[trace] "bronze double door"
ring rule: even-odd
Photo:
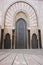
[[[27,47],[27,27],[26,23],[24,19],[21,18],[17,20],[16,25],[16,39],[15,48],[18,49],[26,49]]]

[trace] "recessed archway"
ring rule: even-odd
[[[8,34],[9,32],[12,40],[12,29],[16,29],[15,23],[17,23],[15,22],[20,18],[24,18],[22,19],[26,20],[27,26],[27,30],[30,26],[32,28],[33,26],[35,30],[36,29],[38,25],[37,22],[37,15],[35,10],[30,4],[23,1],[19,1],[14,3],[10,6],[9,7],[6,12],[5,16],[5,20],[4,24],[5,22],[4,29],[4,36],[5,38],[5,34],[8,32]],[[16,17],[16,13],[17,15],[19,13],[20,15],[22,11],[23,15],[24,16],[25,14],[25,17],[23,17],[21,16],[22,17],[18,16],[20,17]],[[16,19],[15,21],[15,16],[16,18]],[[9,30],[9,29],[10,29],[11,30]],[[6,31],[6,32],[5,33],[5,31]],[[8,30],[8,31],[7,31],[7,30]]]
[[[37,49],[38,47],[38,42],[37,35],[34,33],[32,36],[32,47],[33,49]]]
[[[10,49],[11,47],[11,43],[10,34],[8,32],[5,37],[4,44],[4,48],[6,49]]]
[[[21,18],[17,20],[16,25],[16,41],[15,48],[18,49],[26,49],[27,47],[27,30],[26,26],[27,28],[26,21],[23,19]]]

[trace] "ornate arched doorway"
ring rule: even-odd
[[[27,30],[26,26],[27,28],[26,21],[23,19],[21,18],[17,20],[16,25],[16,41],[15,48],[18,49],[26,49],[27,47],[27,31],[25,30]]]
[[[6,49],[10,49],[11,48],[11,44],[10,35],[8,32],[5,37],[4,44],[4,48]]]
[[[29,35],[29,37],[27,37],[28,40],[27,40],[28,45],[27,46],[30,46],[26,48],[31,48],[32,44],[31,44],[31,38],[32,38],[32,35],[33,33],[37,33],[37,36],[38,36],[38,33],[37,33],[38,31],[37,27],[38,27],[38,24],[37,23],[38,23],[37,16],[35,9],[28,3],[23,1],[18,1],[18,2],[16,2],[9,6],[5,14],[5,22],[4,23],[6,24],[4,25],[4,35],[3,35],[3,40],[5,38],[6,33],[10,33],[11,41],[12,41],[12,37],[13,37],[13,40],[14,42],[13,42],[13,45],[12,42],[11,42],[11,48],[12,48],[12,45],[14,46],[15,49],[15,45],[14,44],[15,44],[14,38],[16,38],[16,36],[14,35],[12,36],[12,29],[13,29],[13,35],[15,33],[15,27],[17,32],[17,28],[20,31],[17,26],[19,25],[20,28],[19,22],[18,23],[15,22],[20,18],[23,18],[26,22],[27,23],[27,30],[28,30],[27,36]],[[19,17],[18,17],[18,12],[19,12]],[[3,43],[3,48],[4,48],[4,43]],[[16,14],[17,14],[17,17],[16,17]],[[15,23],[17,24],[15,25]],[[25,23],[23,24],[24,25]],[[23,12],[21,13],[21,12]],[[16,18],[18,18],[16,19]],[[21,16],[20,15],[21,15]],[[22,24],[21,24],[22,25]],[[16,26],[16,27],[15,26]],[[23,29],[24,29],[24,28]],[[34,31],[35,31],[35,32]],[[22,33],[21,33],[22,34]],[[17,43],[16,44],[17,44]],[[17,48],[17,47],[16,48]],[[25,48],[25,47],[24,47]]]
[[[34,49],[38,48],[38,44],[37,35],[34,33],[32,36],[32,48]]]

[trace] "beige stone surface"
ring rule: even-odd
[[[19,50],[20,49],[16,50],[10,50],[12,49],[8,50],[0,50],[0,65],[43,65],[43,50]],[[36,51],[36,53],[34,52]],[[39,55],[39,53],[40,53],[40,54]]]

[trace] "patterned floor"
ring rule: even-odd
[[[1,50],[0,51],[0,65],[43,65],[43,50],[13,50],[15,49],[11,50],[12,49],[6,50],[8,49],[4,50],[5,49]]]

